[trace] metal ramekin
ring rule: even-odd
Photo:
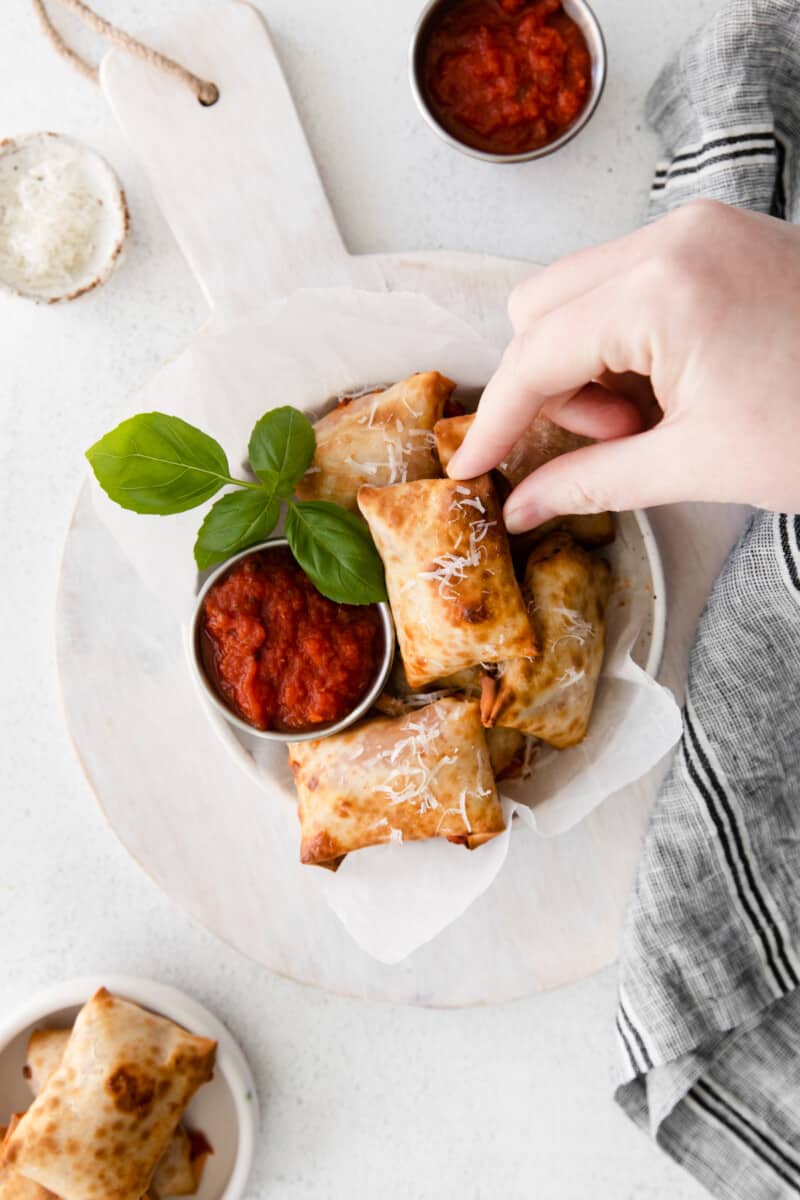
[[[201,623],[203,602],[210,588],[241,559],[259,551],[288,546],[286,538],[273,538],[253,546],[228,559],[213,571],[202,586],[196,601],[190,630],[192,651],[190,661],[197,681],[202,691],[214,708],[230,723],[240,730],[257,737],[287,743],[305,741],[323,738],[342,731],[356,722],[372,707],[386,685],[393,663],[395,644],[394,624],[389,604],[385,602],[377,604],[381,619],[385,644],[383,658],[373,685],[354,709],[338,722],[312,730],[294,733],[255,728],[240,717],[228,706],[216,690],[206,674],[200,649]]]
[[[442,8],[452,6],[458,0],[428,0],[419,18],[411,40],[409,59],[409,73],[412,92],[418,107],[427,124],[449,145],[471,157],[494,163],[519,163],[541,158],[551,154],[567,144],[586,126],[597,107],[605,85],[607,70],[607,53],[601,27],[590,5],[584,0],[561,0],[564,10],[578,26],[585,37],[592,63],[591,89],[585,107],[575,121],[557,139],[538,148],[516,154],[498,154],[474,148],[462,142],[441,125],[428,104],[421,73],[424,43],[430,26]]]

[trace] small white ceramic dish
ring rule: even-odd
[[[198,1002],[175,988],[144,978],[110,975],[79,978],[55,984],[35,994],[29,1001],[0,1022],[0,1124],[6,1124],[10,1113],[27,1109],[33,1097],[22,1073],[29,1034],[36,1028],[69,1028],[81,1007],[100,987],[171,1019],[193,1033],[214,1038],[219,1043],[214,1078],[200,1089],[186,1110],[186,1125],[203,1133],[214,1149],[207,1161],[196,1200],[237,1200],[243,1194],[251,1168],[259,1119],[257,1098],[252,1075],[240,1048],[220,1020]]]
[[[87,146],[61,134],[43,132],[0,140],[0,288],[39,303],[51,304],[78,298],[105,282],[120,260],[129,229],[129,218],[125,195],[113,170],[105,159]],[[12,203],[19,187],[18,180],[26,180],[29,189],[36,187],[37,178],[47,172],[68,188],[78,188],[96,201],[96,213],[87,218],[86,237],[74,264],[67,272],[44,273],[28,277],[9,248],[12,235],[4,220],[4,203]]]

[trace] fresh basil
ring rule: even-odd
[[[386,600],[383,566],[365,522],[336,504],[323,501],[295,502],[289,505],[286,526],[286,536],[294,557],[321,593],[333,601],[352,604],[367,604]]]
[[[270,411],[260,418],[252,432],[248,449],[250,465],[256,476],[276,494],[284,498],[290,497],[312,460],[316,446],[314,429],[307,417],[298,410],[287,405]]]
[[[268,538],[276,525],[280,512],[279,502],[264,489],[231,492],[216,501],[207,514],[199,530],[194,548],[194,557],[199,569],[204,570]]]
[[[196,563],[202,571],[270,537],[280,515],[282,500],[287,504],[286,537],[297,562],[322,594],[339,603],[368,604],[386,600],[383,566],[365,522],[336,504],[320,501],[302,502],[289,499],[313,458],[317,442],[312,424],[302,412],[285,405],[266,413],[253,428],[249,444],[249,461],[258,483],[231,477],[225,451],[213,438],[179,418],[157,412],[141,414],[124,421],[86,452],[99,484],[116,504],[140,513],[166,515],[186,511],[207,501],[227,484],[242,490],[227,493],[210,508],[199,530],[194,549]]]
[[[123,422],[93,445],[86,454],[99,484],[112,500],[124,508],[145,514],[169,515],[185,511],[205,502],[231,480],[226,454],[217,441],[180,418],[157,412],[140,414]]]

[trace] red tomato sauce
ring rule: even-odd
[[[499,154],[521,154],[552,142],[574,123],[585,105],[590,91],[591,59],[585,39],[575,22],[564,11],[559,0],[453,0],[431,27],[422,49],[422,78],[430,106],[441,125],[457,139],[474,148]]]
[[[285,546],[271,550],[256,551],[239,562],[211,588],[204,601],[200,635],[202,657],[207,672],[217,691],[235,712],[257,729],[304,730],[343,719],[357,704],[376,677],[384,649],[384,635],[377,607],[340,604],[321,596]]]

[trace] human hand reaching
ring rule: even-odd
[[[509,309],[515,335],[483,394],[473,426],[447,469],[452,478],[471,478],[498,465],[539,411],[570,431],[599,439],[597,443],[548,462],[519,484],[505,503],[505,518],[510,532],[521,532],[557,515],[615,511],[685,500],[741,502],[780,511],[800,511],[800,230],[780,221],[709,201],[696,201],[621,239],[571,255],[530,278],[512,293]]]

